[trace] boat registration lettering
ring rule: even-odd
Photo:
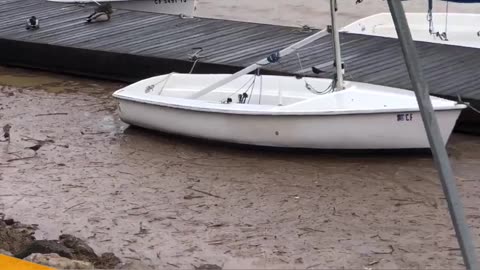
[[[397,121],[412,121],[413,119],[413,114],[411,113],[403,113],[401,114],[397,114]]]
[[[185,3],[188,1],[186,0],[154,0],[154,3],[157,4],[170,4],[174,3],[172,4],[179,3]]]

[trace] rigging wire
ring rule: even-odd
[[[448,24],[449,8],[449,0],[447,0],[446,5],[445,23],[445,28],[444,35],[446,40],[448,40],[447,37],[447,30]]]
[[[434,35],[444,41],[448,41],[448,26],[449,6],[449,0],[446,0],[445,23],[445,25],[444,32],[440,33],[439,31],[435,31],[433,21],[432,1],[430,0],[429,3],[427,14],[427,20],[429,23],[429,34]]]
[[[301,61],[299,53],[298,52],[296,53],[299,64],[301,69],[299,70],[303,70],[303,68],[302,61]]]
[[[234,92],[227,97],[226,100],[227,100],[244,88],[249,82],[250,84],[250,81],[252,81],[252,79],[256,79],[252,76],[251,78],[246,81],[243,85]],[[251,85],[251,83],[250,86],[246,89],[249,89]],[[226,103],[226,101],[221,102],[224,103]],[[254,81],[252,82],[253,84],[254,82]]]
[[[254,75],[253,74],[254,78],[254,79],[251,85],[251,88],[247,103],[248,104],[250,104],[250,101],[253,95],[254,85],[255,87],[256,77],[258,76]],[[245,93],[249,92],[248,91],[248,88],[247,91]]]
[[[262,95],[263,85],[263,78],[260,74],[260,69],[257,69],[257,76],[261,77],[260,78],[260,83],[259,98],[259,103],[258,103],[260,106],[261,102]]]
[[[155,87],[159,84],[163,82],[165,82],[164,86],[167,82],[166,81],[170,78],[171,74],[170,74],[168,75],[164,78],[157,82],[152,84],[145,87],[145,93],[148,93],[154,90]],[[162,88],[158,95],[162,95],[161,94],[163,90],[163,88]]]

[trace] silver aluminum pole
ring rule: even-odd
[[[466,223],[462,204],[456,189],[455,180],[451,166],[434,112],[432,104],[429,95],[429,90],[418,60],[418,56],[406,18],[403,6],[400,0],[388,0],[388,3],[402,49],[412,85],[415,92],[430,145],[436,166],[439,173],[444,193],[447,200],[449,210],[453,224],[461,250],[466,269],[471,270],[478,270],[475,251],[472,239],[468,227]]]
[[[336,0],[330,0],[331,21],[332,25],[333,42],[333,46],[335,55],[335,61],[337,77],[337,89],[341,90],[344,89],[343,77],[342,66],[341,53],[340,42],[339,33],[337,27],[337,21],[336,16],[337,8],[337,4]]]

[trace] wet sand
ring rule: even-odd
[[[263,1],[253,0],[198,0],[197,16],[236,20],[272,24],[277,24],[300,27],[304,25],[315,27],[323,28],[330,23],[330,17],[329,0],[302,0],[298,1],[278,0]],[[389,12],[388,5],[385,0],[365,0],[360,4],[355,4],[356,0],[338,0],[338,22],[342,27],[361,18],[383,12]],[[480,13],[480,3],[460,3],[450,2],[447,9],[451,13]],[[405,8],[406,12],[427,12],[427,0],[411,0],[402,2]],[[434,12],[445,12],[447,6],[445,1],[434,1]]]
[[[437,175],[429,156],[424,154],[382,154],[372,155],[277,151],[201,142],[130,127],[119,120],[115,102],[109,95],[122,84],[9,68],[0,68],[0,127],[11,123],[11,143],[0,142],[0,211],[24,223],[39,225],[38,238],[56,238],[61,232],[83,237],[95,250],[112,251],[123,260],[140,260],[163,269],[190,269],[195,265],[211,263],[230,268],[277,268],[372,268],[376,269],[423,268],[462,269],[462,261]],[[477,246],[479,245],[480,137],[454,134],[448,145],[458,184]],[[37,151],[27,148],[45,142]]]

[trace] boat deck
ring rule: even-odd
[[[194,72],[201,73],[226,73],[238,70],[278,50],[304,38],[318,30],[204,18],[183,18],[179,16],[124,10],[115,10],[111,21],[103,23],[85,24],[84,20],[92,11],[92,7],[48,2],[41,0],[5,0],[0,7],[0,50],[0,64],[23,66],[104,78],[110,78],[130,82],[143,78],[173,71],[180,72],[189,72],[193,63],[189,56],[199,47],[203,48]],[[480,101],[480,55],[478,49],[421,42],[416,42],[432,94],[453,98],[460,97],[475,102]],[[341,33],[342,52],[348,80],[412,89],[398,41],[394,39],[353,34]],[[283,59],[278,63],[264,68],[265,73],[315,75],[310,72],[313,65],[325,72],[315,76],[331,77],[333,73],[333,58],[330,34],[325,35],[314,43]],[[41,29],[33,31],[25,30],[25,21],[32,15],[39,17]]]

